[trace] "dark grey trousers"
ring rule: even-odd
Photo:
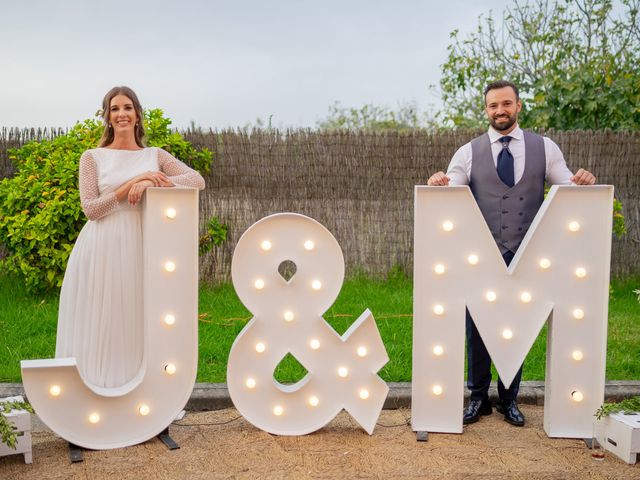
[[[471,400],[481,400],[487,398],[491,380],[491,358],[467,308],[466,313],[466,325],[468,373],[468,378],[467,385],[471,393]],[[500,400],[504,401],[517,400],[522,371],[521,365],[510,387],[506,389],[500,378],[498,378],[498,392]],[[508,251],[502,255],[506,264],[509,265],[515,255],[512,251]]]

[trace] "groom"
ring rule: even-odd
[[[560,148],[551,139],[521,129],[518,124],[518,114],[521,110],[522,105],[516,85],[503,79],[487,85],[484,92],[485,112],[490,125],[488,132],[460,147],[453,157],[446,173],[438,172],[430,177],[427,184],[431,186],[468,185],[489,227],[507,265],[510,263],[544,199],[545,182],[551,185],[594,185],[595,177],[589,172],[580,168],[574,176],[568,169]],[[491,359],[474,323],[467,309],[466,316],[466,326],[468,357],[468,387],[471,392],[471,399],[463,414],[463,424],[478,422],[480,416],[492,414],[492,407],[488,395],[491,378]],[[508,389],[498,377],[499,400],[496,406],[497,411],[504,414],[505,421],[515,426],[524,426],[525,419],[517,404],[517,398],[522,371],[522,365]]]

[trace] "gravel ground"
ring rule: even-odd
[[[299,437],[279,437],[260,431],[240,417],[234,409],[189,414],[180,422],[189,426],[171,426],[171,435],[181,446],[180,450],[168,451],[158,439],[129,448],[104,451],[85,451],[83,463],[69,464],[67,443],[45,428],[36,428],[33,437],[33,465],[25,465],[21,454],[0,459],[0,479],[142,479],[289,478],[340,478],[527,479],[640,479],[640,464],[629,466],[608,452],[604,461],[596,463],[581,440],[548,439],[542,428],[543,407],[523,405],[522,409],[528,419],[525,428],[510,427],[497,413],[483,418],[479,423],[465,427],[465,434],[431,434],[428,442],[417,442],[409,424],[410,410],[383,410],[373,436],[367,435],[348,414],[343,412],[324,428],[313,434]]]

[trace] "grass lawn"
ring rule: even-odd
[[[341,335],[366,308],[372,310],[391,361],[380,372],[385,381],[411,381],[412,325],[412,282],[404,277],[394,277],[382,282],[365,278],[355,278],[346,281],[336,302],[323,316]],[[0,273],[0,382],[20,382],[20,360],[53,358],[55,349],[58,295],[31,296],[26,293],[20,280]],[[214,287],[204,286],[200,289],[199,357],[198,382],[225,382],[228,352],[233,341],[251,316],[240,302],[230,283]],[[640,288],[640,279],[613,281],[613,296],[609,306],[609,324],[607,366],[607,380],[640,380],[640,307],[632,290]],[[528,355],[523,374],[523,380],[544,380],[546,341],[546,325]],[[281,383],[300,379],[304,371],[290,355],[280,365],[274,375]]]

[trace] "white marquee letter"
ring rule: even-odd
[[[190,188],[149,188],[146,193],[143,222],[144,280],[144,354],[142,367],[136,378],[118,388],[102,388],[85,383],[79,374],[75,358],[21,361],[22,377],[28,399],[43,422],[59,435],[69,441],[85,448],[100,449],[118,448],[137,444],[152,438],[168,426],[189,399],[197,372],[198,191]]]
[[[468,187],[416,187],[415,208],[413,376],[412,393],[412,426],[415,431],[462,432],[465,305],[469,310],[484,342],[505,385],[509,385],[545,322],[549,318],[546,371],[544,428],[548,435],[554,437],[591,437],[594,412],[603,401],[605,368],[613,186],[578,187],[572,186],[552,187],[510,265],[506,266],[485,221]]]

